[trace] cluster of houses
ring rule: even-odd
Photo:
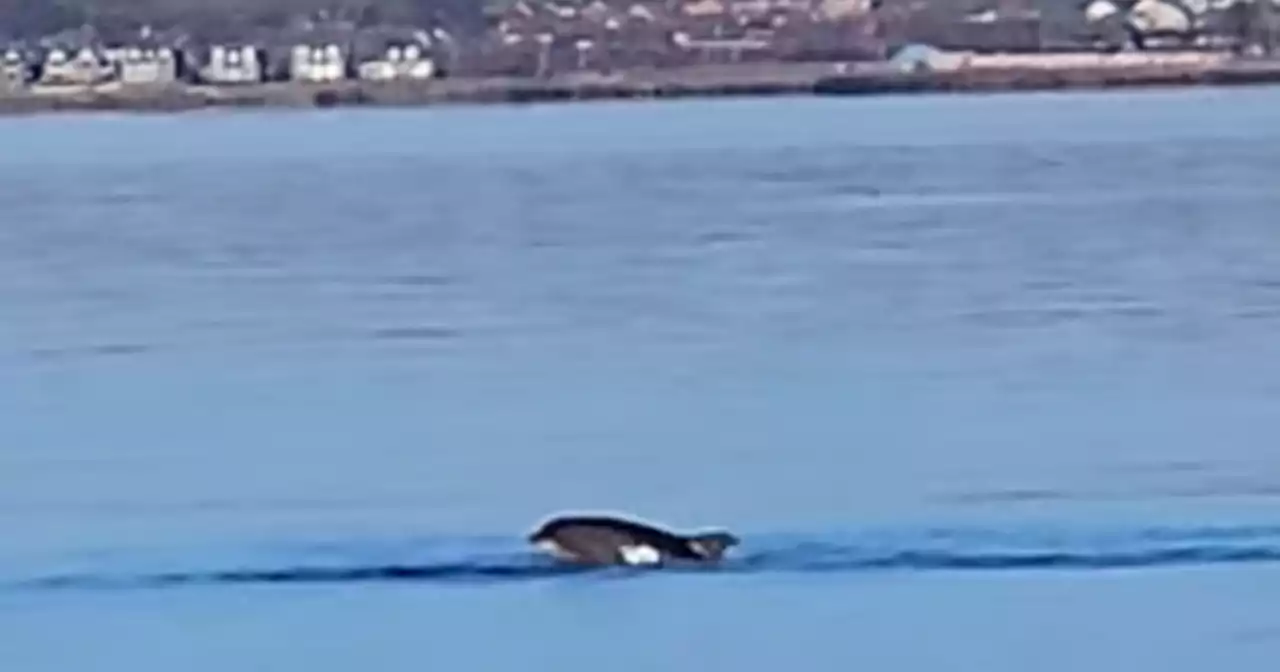
[[[1233,51],[1256,54],[1275,53],[1280,46],[1280,0],[1078,0],[1056,3],[1039,0],[518,0],[493,19],[487,42],[486,64],[516,73],[733,62],[888,60],[904,44],[925,44],[940,49],[990,54],[1060,54],[1102,52]]]
[[[1280,0],[1088,0],[1083,7],[1084,17],[1091,28],[1096,42],[1119,41],[1144,49],[1193,46],[1204,47],[1227,47],[1260,55],[1274,51],[1276,35],[1280,34]]]
[[[481,33],[457,38],[442,29],[315,25],[275,34],[252,35],[233,42],[198,43],[187,36],[142,34],[127,40],[103,41],[76,31],[26,44],[0,45],[6,86],[58,87],[103,85],[160,86],[176,83],[228,85],[274,81],[329,82],[340,80],[428,80],[445,72],[481,76],[532,76],[570,70],[606,71],[636,67],[660,67],[692,64],[830,58],[878,58],[884,51],[871,16],[879,0],[517,0],[489,16],[489,28]]]
[[[1247,4],[1271,6],[1280,0],[1090,0],[1062,4],[1058,11],[1048,12],[1043,2],[1028,0],[517,0],[492,19],[492,28],[484,39],[480,61],[507,74],[531,74],[560,71],[744,62],[887,60],[901,45],[919,43],[949,50],[969,50],[985,53],[1021,53],[1095,50],[1107,51],[1123,45],[1141,49],[1221,46],[1214,34],[1231,31],[1221,19]]]
[[[1184,47],[1194,43],[1208,47],[1204,34],[1220,32],[1244,5],[1268,9],[1258,14],[1265,25],[1276,23],[1273,8],[1280,0],[1086,0],[1070,11],[1082,34],[1055,36],[1034,0],[610,0],[517,0],[488,15],[488,30],[456,38],[443,28],[375,27],[303,22],[287,30],[243,36],[233,41],[198,40],[186,34],[157,35],[145,30],[132,38],[107,41],[78,30],[0,49],[0,88],[94,86],[110,83],[125,86],[162,86],[180,83],[231,85],[279,81],[306,82],[428,80],[448,74],[532,76],[575,70],[602,71],[718,63],[888,59],[898,44],[921,43],[939,48],[1018,53],[1054,50],[1054,39],[1102,49],[1116,37],[1144,48],[1165,37]],[[1278,23],[1267,35],[1280,34]]]
[[[832,58],[873,58],[883,55],[873,15],[878,0],[584,0],[518,0],[494,17],[480,48],[482,62],[507,74],[530,74],[571,69],[601,70],[698,64],[797,60],[825,56]]]
[[[408,28],[344,29],[311,29],[267,40],[253,39],[198,44],[186,37],[167,38],[144,31],[133,39],[106,41],[80,31],[23,44],[0,45],[0,90],[83,87],[111,85],[149,87],[197,84],[228,86],[280,81],[319,83],[356,79],[369,81],[428,80],[440,75],[440,56],[452,38],[443,30],[428,31]]]

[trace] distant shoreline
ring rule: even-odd
[[[67,111],[174,112],[227,108],[421,107],[448,104],[501,104],[603,100],[701,98],[788,95],[846,96],[921,93],[976,93],[1066,90],[1101,90],[1122,88],[1230,86],[1280,84],[1280,60],[1241,60],[1214,66],[1155,66],[1071,68],[966,68],[913,73],[894,70],[886,64],[774,64],[687,68],[603,75],[580,74],[546,78],[441,79],[423,83],[373,83],[353,81],[324,84],[273,83],[217,87],[184,84],[153,88],[113,85],[73,89],[38,89],[0,92],[0,115],[13,116]]]

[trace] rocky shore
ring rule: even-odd
[[[0,92],[0,114],[32,114],[61,111],[112,111],[167,112],[219,108],[317,108],[347,106],[418,106],[444,104],[523,103],[591,100],[784,95],[872,95],[913,93],[980,92],[1265,84],[1280,83],[1280,60],[1241,60],[1211,67],[988,68],[903,72],[884,64],[819,64],[727,66],[599,75],[569,75],[540,79],[444,79],[421,83],[380,84],[356,81],[325,85],[278,83],[231,87],[181,85],[158,88],[137,88],[112,85],[86,89],[35,89]]]

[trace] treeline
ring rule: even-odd
[[[0,0],[0,34],[15,38],[30,38],[91,25],[102,34],[134,33],[145,25],[157,30],[177,28],[213,38],[228,37],[254,30],[283,28],[298,20],[321,19],[350,21],[362,25],[374,25],[390,23],[426,26],[441,25],[450,30],[464,33],[482,30],[484,22],[481,0]]]

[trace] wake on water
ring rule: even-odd
[[[15,590],[166,588],[186,586],[383,582],[427,582],[465,584],[491,584],[574,576],[589,572],[629,577],[671,571],[718,575],[744,575],[778,573],[817,573],[1058,570],[1065,571],[1154,568],[1166,566],[1280,562],[1280,526],[1134,528],[1104,532],[1038,532],[962,529],[907,530],[805,536],[782,534],[745,535],[740,551],[718,566],[693,568],[616,568],[588,569],[559,565],[534,552],[492,539],[441,538],[400,545],[396,550],[377,553],[350,544],[347,554],[361,556],[358,561],[317,563],[304,553],[272,565],[154,571],[97,571],[51,574],[0,582],[0,588]]]

